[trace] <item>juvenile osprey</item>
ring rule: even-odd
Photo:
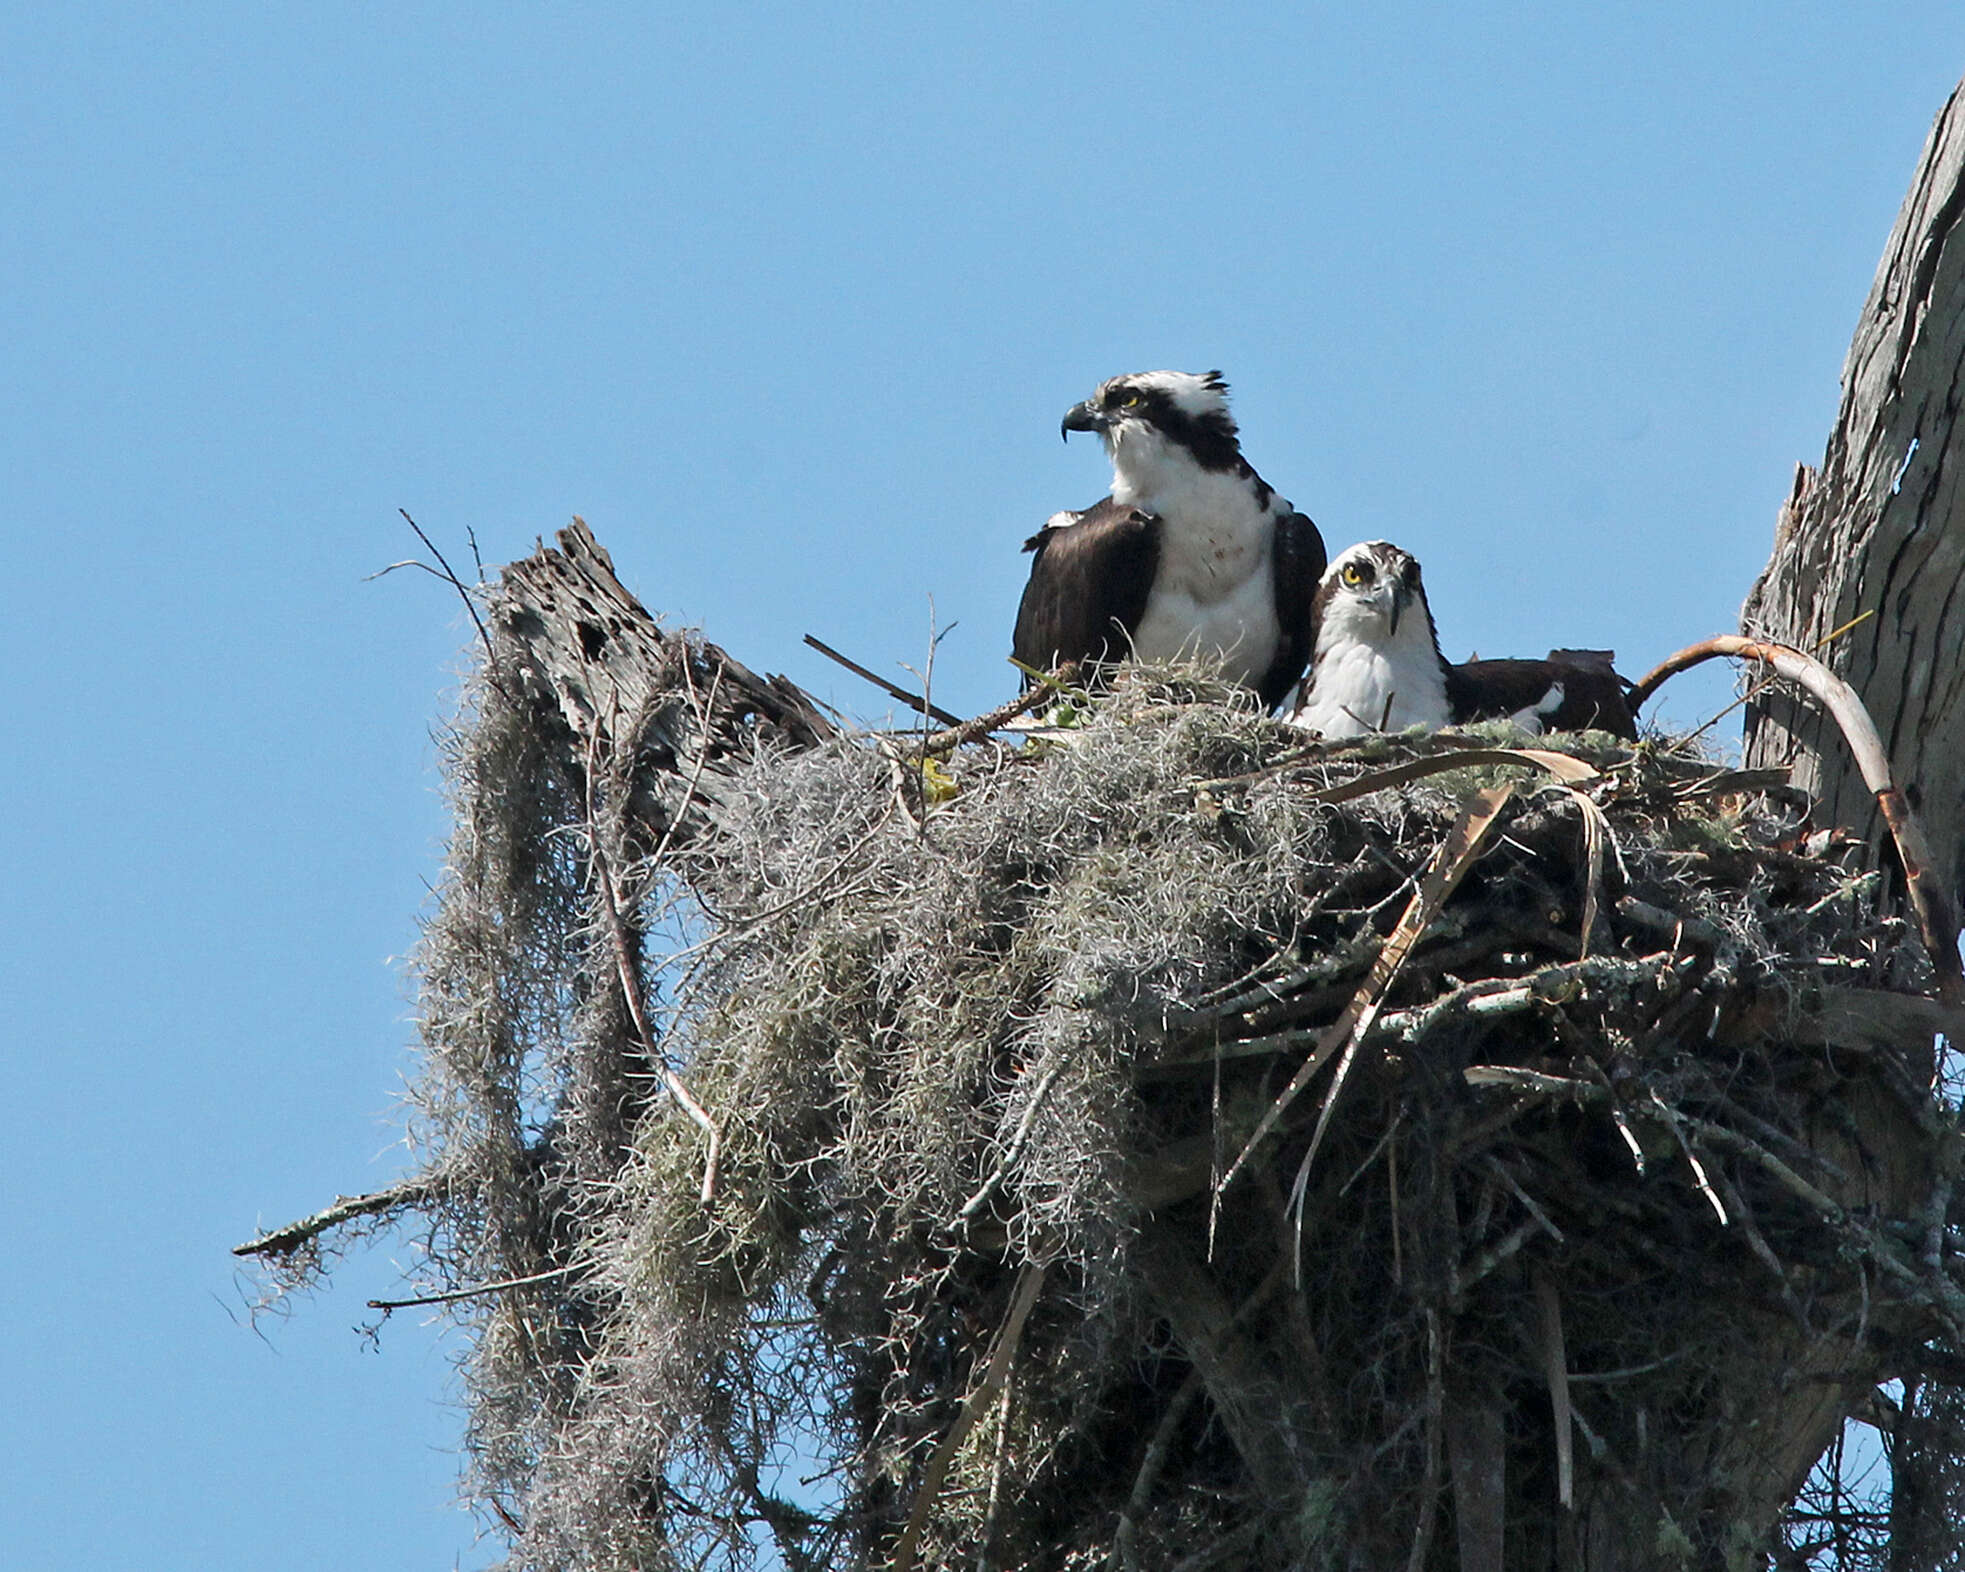
[[[1328,739],[1504,718],[1529,731],[1603,729],[1635,741],[1636,729],[1622,681],[1612,669],[1610,652],[1556,650],[1545,660],[1477,660],[1455,665],[1443,660],[1417,560],[1391,543],[1376,541],[1346,548],[1323,576],[1313,598],[1314,662],[1289,721]]]
[[[1017,660],[1043,671],[1066,661],[1115,662],[1132,656],[1156,661],[1195,656],[1219,660],[1227,679],[1254,689],[1270,709],[1282,703],[1303,672],[1311,653],[1311,596],[1327,557],[1316,526],[1270,488],[1243,458],[1221,375],[1157,371],[1112,378],[1064,415],[1060,432],[1099,432],[1113,464],[1112,493],[1086,510],[1056,514],[1024,547],[1035,555],[1016,621],[1012,650]]]
[[[1555,648],[1544,660],[1522,659],[1475,660],[1447,667],[1448,692],[1455,724],[1506,717],[1530,732],[1596,729],[1636,742],[1638,728],[1628,700],[1629,685],[1613,669],[1614,651]]]
[[[1322,576],[1311,601],[1315,657],[1290,721],[1327,739],[1347,738],[1378,730],[1399,731],[1418,726],[1436,729],[1452,722],[1446,675],[1417,560],[1390,543],[1375,540],[1346,548]]]

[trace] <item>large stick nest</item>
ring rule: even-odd
[[[1442,1471],[1444,1376],[1525,1414],[1545,1387],[1553,1299],[1576,1419],[1628,1471],[1712,1467],[1643,1433],[1697,1414],[1719,1369],[1764,1360],[1771,1322],[1827,1331],[1900,1302],[1944,1305],[1922,1274],[1883,1271],[1929,1180],[1866,1150],[1853,1099],[1883,1099],[1914,1129],[1931,1066],[1916,1037],[1922,957],[1866,877],[1794,848],[1794,804],[1699,760],[1581,747],[1604,773],[1576,788],[1523,769],[1466,768],[1350,797],[1332,791],[1438,744],[1315,749],[1244,707],[1137,683],[1061,745],[965,748],[928,791],[903,745],[873,736],[754,756],[719,830],[669,847],[625,812],[639,751],[577,761],[491,687],[456,746],[461,834],[426,954],[428,1146],[449,1198],[437,1246],[449,1282],[563,1273],[484,1302],[469,1371],[481,1483],[517,1525],[520,1566],[749,1565],[769,1537],[791,1564],[828,1565],[909,1545],[927,1563],[1172,1565],[1207,1544],[1241,1565],[1348,1564],[1375,1541],[1400,1560]],[[1218,1198],[1214,1186],[1293,1072],[1355,995],[1474,786],[1519,781],[1472,867],[1383,998],[1295,1209],[1289,1199],[1330,1066]],[[654,1086],[618,983],[622,931],[669,1056],[722,1135],[705,1202],[706,1136]],[[1507,1443],[1516,1468],[1555,1467],[1545,1396],[1541,1424]]]
[[[1495,1501],[1476,1476],[1508,1474],[1510,1564],[1546,1560],[1564,1519],[1557,1492],[1621,1491],[1699,1555],[1718,1554],[1763,1473],[1791,1496],[1842,1410],[1799,1460],[1737,1430],[1742,1391],[1863,1357],[1902,1370],[1965,1323],[1942,1257],[1952,1198],[1940,1164],[1924,957],[1870,875],[1846,867],[1776,782],[1649,746],[1557,742],[1597,773],[1565,782],[1526,757],[1439,766],[1447,738],[1318,746],[1206,685],[1140,678],[1059,742],[967,745],[926,771],[906,737],[843,734],[793,751],[759,737],[720,756],[713,825],[650,822],[643,777],[677,762],[649,741],[653,703],[576,743],[553,706],[513,690],[508,646],[450,740],[458,831],[420,964],[427,1064],[416,1094],[432,1275],[465,1322],[475,1488],[511,1534],[514,1567],[833,1566],[867,1560],[992,1567],[1443,1566]],[[1416,896],[1481,788],[1513,785],[1443,905]],[[688,661],[662,703],[715,707]],[[1388,986],[1383,957],[1402,921],[1418,940]],[[715,1126],[714,1140],[662,1083],[665,1069]],[[1278,1096],[1316,1051],[1322,1066],[1285,1106]]]

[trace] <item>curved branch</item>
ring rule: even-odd
[[[1634,711],[1670,676],[1714,658],[1730,657],[1762,661],[1815,696],[1836,722],[1896,844],[1919,929],[1938,979],[1938,993],[1949,1004],[1965,1004],[1965,980],[1956,943],[1960,927],[1950,896],[1934,875],[1933,858],[1921,822],[1892,778],[1888,753],[1862,700],[1848,683],[1816,659],[1786,645],[1734,635],[1718,635],[1676,652],[1641,679],[1630,695]]]

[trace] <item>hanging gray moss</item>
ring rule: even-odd
[[[1621,1566],[1738,1564],[1848,1512],[1853,1495],[1827,1474],[1782,1518],[1845,1414],[1886,1375],[1918,1380],[1925,1500],[1957,1497],[1945,1360],[1965,1320],[1950,1261],[1955,1143],[1931,1085],[1936,1006],[1921,952],[1875,876],[1814,836],[1777,778],[1603,737],[1541,740],[1596,772],[1565,783],[1497,734],[1318,746],[1202,681],[1142,673],[1052,740],[945,746],[924,774],[917,737],[831,728],[709,647],[644,631],[648,684],[623,688],[625,613],[587,613],[584,659],[616,674],[581,688],[540,657],[529,604],[512,581],[491,607],[495,651],[445,747],[457,827],[417,966],[424,1062],[412,1096],[420,1173],[369,1210],[421,1222],[429,1280],[464,1330],[470,1485],[522,1567],[1420,1567],[1553,1565],[1614,1542]],[[1444,903],[1415,902],[1478,791],[1512,785]],[[1420,935],[1388,987],[1373,968],[1403,919]],[[1323,1062],[1223,1185],[1300,1066]],[[263,1249],[299,1273],[314,1264],[312,1236]],[[1346,1056],[1338,1031],[1367,1001],[1374,1013]],[[662,1080],[666,1068],[715,1128],[715,1141]],[[1349,1058],[1313,1162],[1310,1135]]]

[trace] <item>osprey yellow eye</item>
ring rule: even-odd
[[[1128,409],[1136,408],[1142,405],[1144,401],[1143,396],[1137,393],[1131,393],[1124,399],[1122,407]]]
[[[1340,576],[1342,583],[1348,587],[1357,587],[1366,582],[1369,574],[1357,563],[1345,564]]]

